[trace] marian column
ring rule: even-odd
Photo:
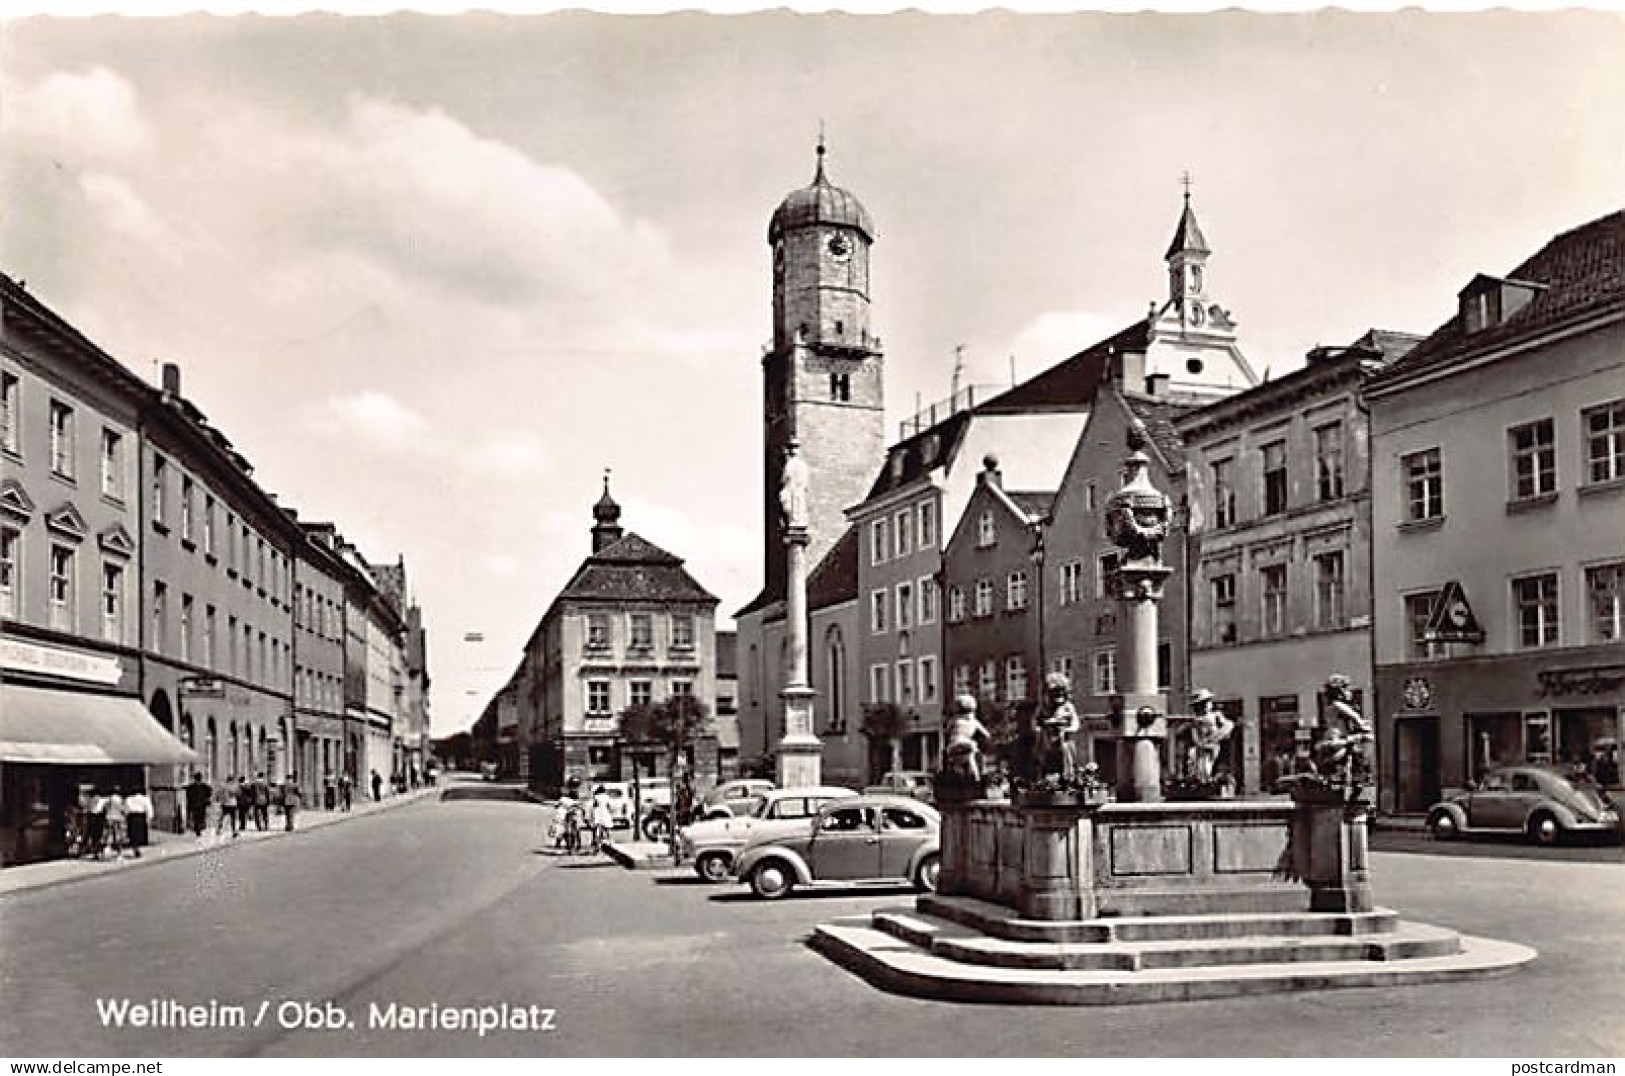
[[[1130,453],[1125,462],[1124,485],[1108,499],[1105,510],[1105,533],[1123,550],[1116,580],[1119,693],[1115,717],[1119,739],[1129,745],[1129,779],[1119,781],[1118,799],[1135,802],[1161,802],[1161,749],[1167,735],[1167,701],[1158,689],[1157,649],[1159,608],[1165,582],[1172,570],[1161,560],[1161,543],[1169,531],[1171,500],[1152,485],[1148,476],[1149,459],[1144,450],[1144,429],[1136,425],[1129,433]]]
[[[797,454],[798,443],[792,439],[786,446],[780,493],[787,558],[785,625],[786,636],[784,686],[780,693],[785,717],[785,733],[777,748],[777,782],[783,788],[821,785],[821,742],[813,732],[813,701],[816,691],[809,685],[807,623],[807,550],[810,539],[808,496],[809,474],[807,465]]]

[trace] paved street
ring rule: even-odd
[[[1110,1009],[983,1008],[913,1000],[877,991],[804,947],[815,922],[908,900],[904,894],[801,897],[769,905],[679,874],[625,871],[601,861],[555,857],[540,849],[547,809],[523,803],[427,800],[280,841],[267,841],[0,899],[0,1052],[29,1055],[393,1054],[932,1055],[1616,1055],[1625,1052],[1625,1027],[1618,1018],[1625,967],[1625,866],[1579,858],[1510,859],[1495,855],[1377,854],[1378,901],[1425,921],[1537,946],[1542,956],[1532,967],[1506,980],[1386,991],[1365,990]],[[369,1015],[398,1006],[508,1004],[555,1009],[554,1030],[463,1032],[370,1028]],[[262,1002],[270,1002],[260,1028],[120,1029],[99,1026],[97,998],[243,1005],[251,1023]],[[357,1027],[334,1032],[278,1028],[277,1007],[286,1000],[334,1003]]]

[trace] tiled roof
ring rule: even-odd
[[[977,413],[1011,413],[1055,407],[1087,405],[1094,397],[1099,385],[1110,375],[1110,358],[1124,352],[1144,351],[1149,343],[1147,322],[1142,319],[976,408]]]
[[[1056,496],[1056,492],[1016,491],[1006,491],[1006,495],[1023,513],[1032,518],[1041,518],[1047,516],[1050,512]]]
[[[847,528],[810,574],[808,582],[808,611],[821,609],[855,599],[858,592],[858,528],[854,525]]]
[[[973,412],[967,410],[956,412],[938,423],[891,446],[865,499],[872,499],[909,484],[936,467],[949,465],[958,451]],[[900,452],[903,463],[900,468],[892,463]],[[934,444],[935,452],[927,451]]]
[[[1611,310],[1625,310],[1625,210],[1620,210],[1561,234],[1507,275],[1509,279],[1540,285],[1530,302],[1499,324],[1471,333],[1467,332],[1456,315],[1372,382],[1377,385],[1423,370],[1441,367],[1491,347],[1510,343],[1571,320]]]
[[[1175,425],[1176,420],[1197,408],[1125,393],[1123,399],[1132,413],[1145,425],[1149,438],[1160,454],[1171,473],[1181,473],[1184,468],[1184,442]]]
[[[587,558],[558,596],[559,600],[628,601],[650,601],[675,600],[713,602],[718,600],[697,583],[682,566],[684,561],[634,534],[629,534]]]

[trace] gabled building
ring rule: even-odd
[[[519,669],[509,684],[515,689],[523,777],[535,788],[556,789],[572,774],[585,780],[630,778],[632,757],[620,732],[620,715],[629,705],[657,703],[677,694],[695,695],[709,714],[716,715],[716,598],[691,577],[680,558],[620,527],[620,508],[610,495],[606,477],[603,495],[593,509],[592,552],[552,602],[527,642]],[[685,760],[701,788],[716,780],[718,769],[715,731],[688,745]],[[656,774],[665,772],[666,756],[653,756]]]
[[[1504,276],[1477,275],[1462,290],[1451,318],[1366,387],[1371,414],[1374,666],[1382,809],[1422,813],[1442,795],[1474,784],[1492,766],[1523,761],[1587,767],[1617,782],[1619,745],[1625,718],[1625,211],[1618,211],[1559,235]]]
[[[1191,546],[1189,565],[1190,685],[1214,692],[1216,705],[1237,724],[1219,758],[1243,792],[1269,792],[1294,769],[1296,756],[1307,750],[1324,709],[1323,684],[1333,672],[1349,677],[1359,706],[1370,693],[1371,495],[1368,421],[1362,398],[1366,382],[1417,343],[1418,337],[1373,329],[1349,346],[1316,348],[1302,369],[1176,418],[1188,461]]]

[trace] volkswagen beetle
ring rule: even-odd
[[[1534,764],[1496,768],[1486,773],[1477,786],[1432,807],[1426,826],[1436,840],[1476,833],[1523,833],[1539,844],[1555,844],[1568,837],[1583,834],[1617,838],[1620,832],[1618,811],[1591,781]]]
[[[940,864],[940,816],[933,807],[903,796],[865,795],[827,803],[802,831],[791,837],[765,835],[747,842],[735,856],[732,873],[762,899],[778,899],[798,887],[805,888],[911,884],[924,891],[935,891]]]

